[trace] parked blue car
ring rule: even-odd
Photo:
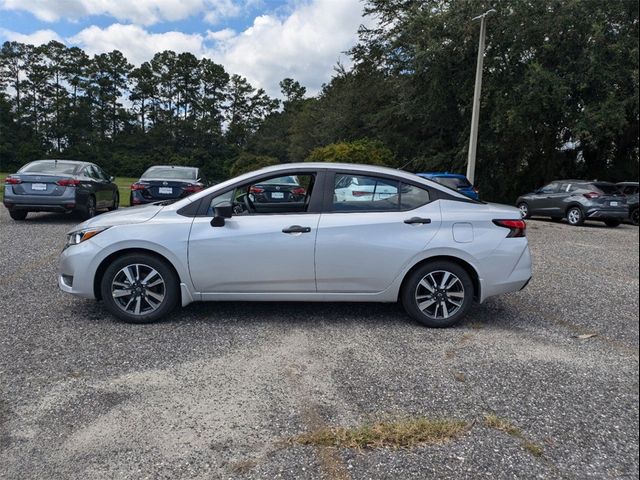
[[[432,180],[461,193],[475,200],[479,200],[479,190],[471,184],[465,175],[445,172],[426,172],[424,173],[417,173],[418,176]]]

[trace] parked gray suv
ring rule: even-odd
[[[629,216],[629,209],[626,198],[615,184],[607,182],[576,180],[557,180],[533,192],[520,196],[516,203],[524,219],[533,216],[549,217],[559,220],[565,217],[570,225],[583,225],[585,220],[592,220],[603,221],[608,227],[617,227]]]

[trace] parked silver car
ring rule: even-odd
[[[173,203],[157,204],[106,214],[81,224],[68,233],[67,244],[60,258],[58,283],[63,291],[85,298],[101,298],[109,311],[122,320],[138,323],[151,322],[166,316],[179,302],[184,306],[196,300],[319,301],[401,302],[411,316],[427,326],[442,327],[453,325],[467,313],[474,299],[481,302],[494,295],[521,290],[531,278],[531,260],[525,231],[526,225],[516,208],[479,202],[413,174],[380,167],[344,164],[303,163],[273,166],[235,178]],[[295,176],[304,190],[304,200],[253,203],[251,189],[267,180]],[[355,178],[361,183],[382,182],[395,188],[395,195],[354,201],[337,201],[335,193],[347,178]]]

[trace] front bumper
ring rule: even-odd
[[[94,284],[95,274],[99,263],[97,261],[101,247],[91,240],[66,248],[60,255],[58,265],[58,286],[63,291],[84,298],[95,299]]]

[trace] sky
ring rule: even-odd
[[[79,46],[91,55],[118,49],[136,66],[152,57],[155,52],[166,50],[188,51],[200,58],[207,57],[223,65],[228,72],[243,75],[256,87],[263,87],[271,96],[280,96],[278,83],[285,77],[294,78],[307,88],[309,94],[316,94],[322,85],[330,80],[338,61],[347,66],[350,60],[344,52],[356,43],[358,26],[369,22],[362,17],[362,0],[0,0],[0,43],[9,40],[38,45],[54,39],[71,46]]]

